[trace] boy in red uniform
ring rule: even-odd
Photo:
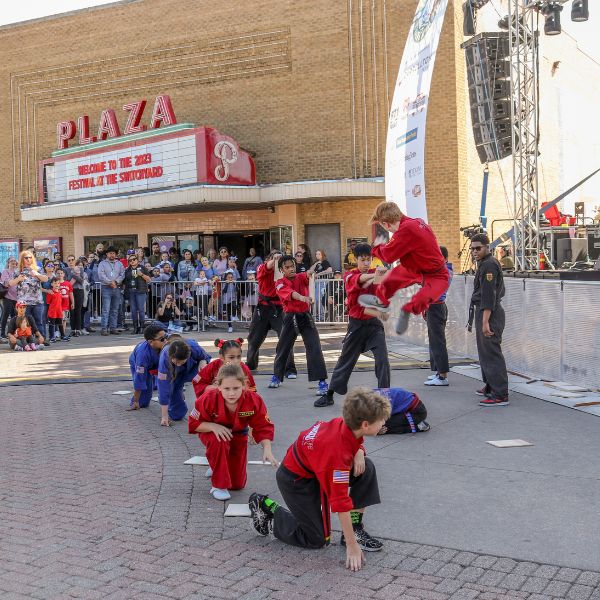
[[[276,263],[282,255],[279,250],[272,250],[265,263],[259,265],[256,275],[258,286],[258,304],[255,309],[251,320],[248,338],[248,348],[246,362],[250,370],[256,370],[259,362],[259,351],[270,329],[277,332],[279,338],[281,334],[283,309],[275,287],[275,269]],[[285,369],[285,374],[288,379],[297,379],[297,372],[294,361],[293,350],[289,354]]]
[[[311,270],[305,273],[296,273],[296,262],[293,256],[285,255],[280,258],[279,267],[284,276],[276,282],[276,292],[282,303],[284,312],[282,329],[277,346],[274,364],[274,373],[268,387],[273,388],[279,387],[283,379],[285,367],[289,356],[293,351],[293,347],[298,334],[302,336],[305,347],[309,382],[319,380],[318,395],[326,394],[328,389],[327,380],[327,371],[321,348],[319,334],[310,311],[310,307],[314,300],[309,297],[309,276],[313,274]]]
[[[365,294],[358,299],[362,307],[375,309],[384,313],[389,312],[389,302],[398,290],[417,283],[423,286],[401,309],[396,331],[399,335],[405,332],[408,326],[410,314],[421,314],[446,291],[449,285],[449,277],[445,262],[432,229],[421,219],[412,219],[403,214],[394,202],[382,202],[377,207],[371,219],[371,223],[378,223],[387,231],[393,233],[392,237],[387,244],[382,243],[383,239],[378,238],[373,248],[373,255],[388,263],[400,260],[401,264],[392,269],[376,288],[374,295]]]
[[[354,256],[357,266],[344,274],[347,299],[348,315],[349,319],[347,333],[344,339],[341,352],[333,372],[327,394],[322,396],[314,402],[314,407],[324,407],[334,404],[334,393],[346,394],[349,380],[360,354],[369,350],[373,352],[375,363],[375,372],[379,388],[388,388],[390,384],[390,368],[384,330],[382,322],[371,314],[366,313],[364,308],[357,301],[362,294],[373,293],[375,280],[386,271],[371,269],[371,246],[365,243],[358,243],[354,249]]]
[[[253,493],[249,499],[254,529],[263,536],[272,531],[275,537],[288,544],[313,549],[320,548],[330,543],[330,511],[337,512],[342,529],[341,545],[346,545],[346,566],[355,572],[362,567],[363,551],[379,551],[383,544],[368,534],[363,527],[362,522],[365,507],[380,503],[376,473],[373,463],[367,458],[362,444],[364,435],[376,436],[390,414],[390,404],[387,399],[367,388],[356,388],[347,395],[343,407],[343,417],[326,422],[319,421],[309,429],[302,432],[288,451],[276,475],[277,485],[286,503],[287,509],[264,495]]]
[[[239,365],[229,364],[221,367],[217,377],[218,388],[210,388],[196,401],[194,410],[190,413],[188,422],[189,434],[198,433],[201,442],[206,448],[206,454],[210,467],[206,475],[211,478],[212,487],[210,492],[215,499],[224,501],[231,498],[229,491],[245,488],[247,477],[246,469],[247,461],[248,427],[252,427],[253,437],[263,448],[263,462],[269,462],[274,466],[279,465],[271,452],[271,445],[274,435],[274,427],[269,418],[266,407],[262,399],[257,393],[245,390],[246,376]]]
[[[247,383],[246,390],[256,392],[256,384],[252,374],[246,364],[242,363],[242,350],[243,338],[239,338],[235,340],[227,340],[219,339],[215,340],[215,345],[219,350],[219,358],[212,361],[202,369],[192,381],[197,400],[208,389],[217,387],[215,383],[220,368],[225,364],[232,364],[239,365],[242,369],[247,379]]]

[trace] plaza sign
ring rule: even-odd
[[[74,120],[60,122],[57,126],[57,144],[59,149],[66,149],[70,140],[74,139],[79,132],[79,144],[84,145],[112,138],[138,133],[146,130],[146,125],[140,123],[147,103],[146,99],[126,104],[121,108],[129,114],[122,134],[114,109],[109,108],[102,111],[100,115],[98,130],[96,136],[90,136],[90,130],[89,115],[78,116],[77,125]],[[167,126],[176,124],[177,120],[172,105],[170,97],[166,95],[160,95],[156,98],[150,121],[150,129],[156,129],[163,125]]]

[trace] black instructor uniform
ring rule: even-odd
[[[486,392],[494,399],[508,399],[508,378],[505,360],[501,349],[502,337],[505,325],[505,312],[501,305],[501,301],[505,294],[501,264],[489,253],[479,261],[477,270],[475,274],[474,289],[471,300],[471,313],[475,319],[477,349]],[[483,312],[486,308],[492,311],[489,320],[490,329],[495,334],[490,337],[484,336],[482,328]]]
[[[276,294],[274,275],[274,269],[268,269],[264,263],[259,266],[257,273],[258,289],[258,302],[251,321],[248,338],[248,346],[246,364],[251,371],[257,369],[259,361],[259,350],[271,329],[277,332],[279,338],[283,323],[283,310],[280,298]],[[285,374],[297,373],[293,351],[290,351],[285,367]]]

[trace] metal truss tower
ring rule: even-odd
[[[513,183],[514,203],[514,234],[515,266],[517,270],[535,270],[539,268],[540,247],[538,197],[538,147],[539,101],[538,68],[539,32],[536,24],[538,4],[535,0],[508,0],[509,49],[510,53],[511,111]]]

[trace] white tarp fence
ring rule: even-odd
[[[506,315],[506,326],[503,338],[503,350],[509,370],[528,376],[561,381],[598,388],[600,384],[600,283],[588,282],[511,278],[505,278],[506,295],[502,302]],[[449,311],[448,326],[446,332],[449,353],[477,359],[477,352],[474,332],[468,333],[466,327],[474,277],[458,275],[453,278],[448,294],[447,303]],[[411,321],[406,340],[425,347],[428,343],[426,325],[423,319],[414,317]],[[394,313],[398,310],[405,297],[412,294],[415,290],[406,290],[394,303]]]

